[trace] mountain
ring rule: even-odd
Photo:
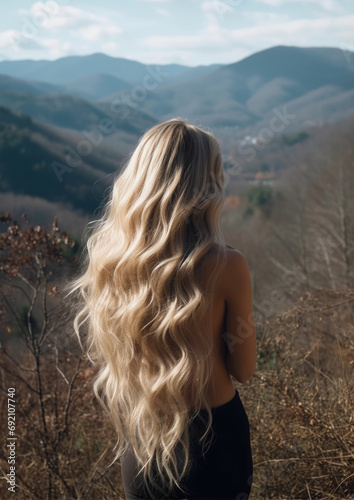
[[[68,203],[71,207],[90,211],[96,208],[97,202],[92,195],[92,184],[105,174],[105,169],[111,170],[103,157],[98,165],[95,153],[88,158],[81,158],[81,165],[76,171],[66,159],[68,146],[75,147],[75,143],[67,143],[53,130],[27,116],[14,113],[4,107],[0,107],[0,158],[1,192],[10,192],[40,197],[50,200]],[[54,162],[58,162],[67,167],[65,174],[57,177]]]
[[[270,129],[270,133],[289,132],[323,122],[332,123],[354,116],[354,67],[350,63],[354,53],[334,48],[303,48],[288,46],[277,46],[258,52],[235,63],[224,65],[198,66],[193,68],[177,65],[147,66],[135,61],[98,54],[62,58],[55,61],[0,61],[0,72],[11,72],[17,76],[0,75],[0,104],[44,122],[76,130],[95,128],[100,121],[106,118],[111,119],[117,129],[133,135],[154,123],[178,116],[190,121],[212,127],[223,135],[233,133],[236,139],[249,134],[254,136],[264,129]],[[48,83],[33,80],[35,75]],[[21,75],[32,80],[19,80]],[[120,118],[129,113],[129,120]]]
[[[62,87],[46,83],[35,81],[19,79],[20,78],[11,77],[7,75],[0,74],[0,92],[11,90],[9,91],[26,92],[35,95],[46,94],[51,93],[64,92],[64,87]]]
[[[132,134],[118,129],[105,137],[99,144],[93,135],[92,146],[87,150],[89,135],[85,135],[80,131],[69,130],[40,122],[0,106],[0,211],[10,210],[15,215],[25,212],[39,223],[49,224],[54,215],[60,215],[62,230],[79,231],[94,214],[107,194],[115,176],[136,144],[140,134]],[[227,197],[243,197],[248,188],[261,179],[268,179],[267,184],[286,178],[286,173],[292,169],[301,169],[313,158],[320,162],[328,156],[326,151],[338,152],[335,162],[347,161],[346,156],[351,147],[354,125],[354,116],[340,123],[314,126],[307,133],[303,131],[294,134],[284,133],[266,143],[261,141],[247,144],[240,150],[233,133],[232,147],[224,163],[225,170],[238,164],[237,175],[232,175],[226,185]],[[85,141],[86,149],[82,150],[83,141]],[[224,137],[217,135],[220,140]]]
[[[80,78],[63,85],[63,91],[68,94],[81,97],[85,99],[94,101],[116,92],[129,89],[131,86],[128,82],[107,73],[98,73],[96,74]]]
[[[123,58],[113,57],[100,53],[96,53],[89,55],[64,57],[53,61],[45,60],[35,61],[31,60],[5,61],[0,61],[0,73],[10,76],[24,79],[37,80],[55,85],[62,84],[67,84],[79,79],[91,77],[100,74],[106,74],[127,82],[129,86],[134,85],[142,85],[144,77],[148,77],[151,73],[159,75],[158,85],[163,85],[168,81],[183,80],[209,72],[221,66],[221,65],[200,66],[192,68],[176,64],[160,65],[156,65],[152,64],[148,65],[135,61]]]
[[[263,124],[271,119],[273,110],[285,105],[296,110],[296,116],[289,128],[296,128],[306,121],[321,121],[324,115],[328,121],[343,119],[354,114],[353,98],[354,82],[354,69],[341,49],[329,48],[304,48],[284,46],[277,46],[254,54],[236,63],[225,65],[209,73],[184,82],[176,83],[163,87],[159,87],[149,93],[140,108],[164,121],[175,114],[190,120],[200,120],[209,126],[245,128]],[[126,92],[122,91],[100,100],[109,101],[122,98]],[[309,109],[306,97],[316,99],[316,106]],[[333,109],[333,101],[338,104],[339,109]],[[334,113],[327,114],[331,109]]]
[[[63,222],[68,228],[73,221],[84,223],[88,215],[94,213],[102,201],[114,177],[119,170],[130,149],[144,130],[139,129],[134,133],[116,129],[109,136],[99,139],[99,135],[72,131],[39,122],[25,115],[14,112],[0,105],[0,211],[5,211],[12,207],[12,213],[22,211],[35,215],[40,223],[49,223],[49,218],[60,212],[64,218]],[[137,121],[134,127],[139,127]],[[134,122],[134,115],[130,119]]]
[[[29,115],[34,118],[43,122],[53,124],[62,127],[78,130],[97,128],[102,121],[106,119],[111,121],[115,128],[126,132],[138,135],[147,128],[158,122],[156,119],[142,111],[117,104],[112,110],[112,105],[102,104],[97,105],[81,98],[72,96],[68,94],[35,94],[27,92],[8,90],[0,91],[0,104],[8,107],[15,111]],[[122,118],[129,114],[129,118]]]
[[[130,84],[108,74],[102,74],[98,73],[87,77],[83,77],[72,81],[66,84],[58,85],[32,80],[26,80],[9,76],[0,73],[0,91],[9,91],[24,92],[35,95],[53,94],[56,95],[61,94],[81,97],[85,99],[94,101],[109,94],[130,88]]]
[[[304,89],[312,89],[317,88],[326,84],[337,84],[339,80],[343,85],[349,86],[353,86],[354,67],[350,66],[341,49],[331,48],[304,48],[289,46],[277,46],[254,54],[236,63],[224,67],[219,70],[219,74],[230,71],[234,74],[244,78],[259,78],[254,83],[253,91],[268,82],[280,77],[296,82],[302,85]]]

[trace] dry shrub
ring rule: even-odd
[[[70,351],[62,352],[59,357],[49,349],[41,360],[41,396],[30,389],[37,387],[37,375],[30,353],[23,352],[20,356],[7,349],[2,349],[1,363],[3,379],[2,387],[15,387],[16,391],[16,488],[15,494],[8,491],[6,481],[1,481],[0,498],[33,499],[123,499],[124,495],[119,477],[119,466],[108,468],[109,461],[113,458],[111,451],[113,442],[110,425],[93,395],[91,382],[94,372],[85,361]],[[7,428],[3,425],[1,431],[1,437],[3,445],[3,457],[0,461],[0,468],[3,478],[9,471],[6,447]],[[3,398],[1,412],[4,417],[7,413],[7,399]],[[24,377],[22,382],[18,376]]]
[[[44,499],[123,498],[122,489],[117,478],[117,469],[107,467],[106,452],[110,452],[112,444],[109,425],[93,394],[91,382],[93,372],[86,360],[81,359],[81,352],[72,335],[72,313],[68,305],[57,292],[61,289],[60,280],[71,267],[75,257],[71,251],[75,244],[65,232],[61,232],[55,219],[50,230],[38,225],[25,227],[29,222],[23,213],[24,224],[12,219],[10,213],[0,214],[0,221],[8,228],[0,233],[0,294],[2,302],[0,309],[0,375],[1,413],[0,498],[33,499]],[[11,399],[15,399],[15,430],[12,438],[15,443],[15,492],[9,492],[7,479],[10,472],[8,438],[12,429],[8,429],[8,403],[12,403]],[[15,394],[8,399],[9,388],[15,388]]]
[[[354,498],[354,431],[353,394],[354,344],[354,291],[321,290],[305,294],[291,310],[273,317],[264,324],[262,334],[258,344],[258,370],[245,386],[240,388],[240,393],[250,420],[254,463],[254,480],[251,499],[333,499]]]
[[[353,384],[354,349],[353,334],[354,291],[321,290],[304,295],[292,309],[256,326],[264,329],[258,341],[258,369],[246,385],[237,385],[250,421],[254,467],[254,480],[251,495],[251,499],[326,499],[353,498],[354,483]],[[16,432],[18,437],[16,469],[17,499],[124,499],[119,462],[109,468],[115,438],[111,424],[94,397],[92,389],[94,370],[86,360],[80,360],[79,351],[65,345],[57,346],[48,337],[48,345],[41,360],[42,398],[28,388],[37,386],[37,378],[32,358],[30,353],[16,354],[13,362],[2,350],[2,387],[16,385]],[[0,460],[2,475],[8,472],[7,462]],[[10,498],[3,480],[1,498]],[[42,403],[45,411],[46,435],[42,415]],[[1,439],[5,443],[6,429],[3,425]],[[6,403],[3,399],[2,414],[5,415]]]
[[[68,240],[66,233],[60,233],[56,224],[49,233],[38,227],[23,230],[13,223],[1,238],[2,263],[0,289],[6,308],[1,308],[0,320],[9,336],[15,335],[14,324],[18,327],[17,342],[2,342],[0,357],[2,427],[0,431],[2,451],[0,458],[0,498],[65,500],[70,499],[124,499],[119,462],[110,467],[116,437],[110,422],[95,398],[92,388],[94,369],[87,360],[81,358],[79,346],[72,343],[72,317],[66,315],[67,303],[55,299],[60,283],[51,279],[61,274],[63,265],[61,245]],[[325,499],[354,498],[353,370],[354,366],[354,290],[341,291],[329,289],[307,293],[289,310],[257,325],[258,346],[258,368],[247,384],[237,387],[250,420],[254,468],[254,478],[251,499]],[[16,415],[16,495],[7,490],[8,463],[7,393],[9,387],[15,387]],[[21,316],[17,310],[25,305],[26,314]],[[52,261],[61,263],[58,269],[49,265]],[[16,321],[9,323],[7,319],[12,312]]]

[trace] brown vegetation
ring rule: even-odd
[[[254,283],[255,319],[257,330],[258,365],[256,372],[246,385],[238,387],[250,421],[254,467],[254,480],[251,498],[314,499],[352,498],[354,490],[353,388],[354,350],[354,301],[352,257],[353,235],[349,214],[352,206],[352,178],[350,171],[352,156],[348,154],[348,162],[337,166],[336,172],[328,167],[320,172],[310,166],[288,192],[285,201],[279,198],[266,218],[259,210],[247,224],[241,223],[230,235],[237,240],[236,246],[247,254]],[[8,387],[15,387],[16,415],[16,499],[124,499],[119,463],[112,465],[115,436],[111,424],[94,397],[92,386],[94,371],[88,360],[82,358],[80,348],[72,337],[72,325],[68,305],[59,295],[66,275],[76,269],[75,244],[68,234],[60,233],[56,219],[50,231],[38,225],[24,229],[6,213],[0,222],[9,226],[0,235],[0,291],[2,298],[0,322],[4,328],[1,338],[1,409],[2,419],[1,498],[13,498],[7,488],[6,475],[9,471],[7,443],[7,417]],[[286,207],[297,205],[300,209],[296,214]],[[321,207],[325,215],[315,213]]]
[[[258,369],[247,385],[239,390],[250,420],[255,472],[252,499],[274,498],[279,499],[318,499],[353,498],[354,486],[354,330],[354,289],[344,291],[324,290],[304,294],[290,310],[276,315],[257,327],[261,329],[258,345]]]
[[[1,361],[2,421],[1,432],[3,457],[0,464],[3,479],[9,471],[6,446],[7,428],[7,389],[15,387],[16,413],[16,498],[40,499],[124,499],[119,462],[110,467],[115,436],[111,424],[94,397],[92,389],[94,370],[88,361],[82,358],[76,343],[72,341],[66,304],[55,300],[60,290],[60,278],[52,283],[52,276],[57,274],[52,262],[65,266],[66,261],[75,260],[68,250],[74,245],[67,234],[60,233],[55,220],[51,233],[38,226],[24,230],[8,214],[0,219],[10,225],[1,236],[2,267],[1,292],[3,296],[2,321],[7,327],[7,336],[2,338]],[[238,387],[250,421],[254,468],[253,499],[276,498],[350,498],[354,490],[353,374],[354,364],[354,290],[325,289],[306,293],[288,310],[257,323],[258,368],[247,384]],[[28,299],[27,315],[19,316],[20,292]],[[11,498],[5,479],[1,484],[1,498]]]

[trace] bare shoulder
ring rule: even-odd
[[[245,255],[240,251],[227,245],[226,246],[225,253],[226,257],[225,262],[227,267],[236,265],[239,263],[241,264],[247,262]],[[219,245],[215,243],[211,248],[208,253],[208,257],[207,261],[209,265],[212,265],[220,260],[220,256],[222,255],[222,249]]]
[[[225,253],[227,257],[227,261],[229,264],[246,261],[246,259],[245,255],[239,250],[232,247],[228,245],[226,245]],[[217,258],[222,252],[220,245],[216,244],[215,243],[211,250],[210,254],[215,258]]]
[[[228,270],[240,267],[244,267],[248,265],[246,256],[239,250],[228,247],[227,250],[227,262]]]
[[[205,262],[204,272],[208,274],[213,271],[215,267],[219,268],[219,280],[220,285],[219,289],[222,294],[226,296],[229,290],[235,286],[235,281],[240,282],[248,271],[248,266],[246,257],[241,251],[228,246],[225,250],[225,260],[222,259],[222,249],[219,244],[214,244],[210,250],[207,258]]]
[[[240,292],[245,290],[245,286],[248,286],[250,278],[249,268],[246,256],[239,250],[228,246],[226,253],[227,258],[222,273],[222,292],[225,298],[231,295],[235,295],[235,291],[239,290]]]

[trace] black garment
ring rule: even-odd
[[[220,406],[212,408],[213,419],[212,428],[214,432],[214,437],[209,430],[204,447],[204,456],[202,445],[198,440],[206,430],[207,414],[206,409],[201,409],[197,417],[190,424],[190,459],[192,463],[191,470],[183,477],[180,486],[183,492],[175,487],[166,498],[149,484],[151,494],[157,499],[205,499],[222,500],[226,499],[247,500],[251,490],[253,475],[253,465],[250,438],[249,421],[237,389],[235,389],[235,395],[230,401]],[[121,458],[121,470],[126,500],[134,500],[139,499],[148,500],[152,499],[143,481],[143,473],[134,478],[138,470],[137,463],[133,449],[130,445]]]

